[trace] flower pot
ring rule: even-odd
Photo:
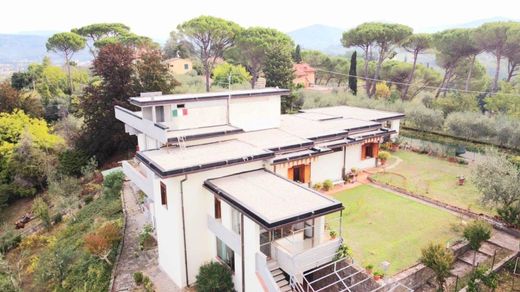
[[[458,180],[459,187],[460,186],[464,185],[465,181],[465,178],[464,177],[459,177]]]
[[[370,274],[368,275],[372,274],[372,269],[370,269],[366,268],[365,270],[367,274]]]
[[[381,276],[379,275],[374,275],[373,278],[375,281],[379,281],[381,278]]]

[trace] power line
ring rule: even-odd
[[[410,83],[393,81],[371,78],[365,77],[357,75],[353,75],[339,72],[330,71],[319,69],[315,70],[327,73],[345,76],[350,77],[355,77],[367,81],[376,81],[389,83],[399,85],[415,86],[414,85],[424,88],[432,89],[436,90],[440,87],[436,86],[421,85],[416,83]],[[446,87],[440,88],[445,90],[461,92],[470,93],[483,94],[492,95],[496,95],[500,93],[496,93],[483,91],[468,90]],[[503,93],[499,94],[506,96],[516,97],[520,97],[520,95]]]

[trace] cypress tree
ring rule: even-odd
[[[357,53],[358,52],[354,51],[351,57],[348,82],[350,88],[354,95],[357,95]]]
[[[293,54],[293,60],[295,63],[300,64],[302,62],[301,51],[300,45],[297,45]]]

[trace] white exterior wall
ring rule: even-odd
[[[360,142],[359,144],[355,144],[353,145],[347,146],[346,150],[346,154],[345,161],[346,162],[345,171],[348,172],[353,168],[363,169],[375,167],[375,158],[371,158],[363,160],[361,160],[361,155],[362,151],[361,148],[362,144]]]
[[[199,267],[203,264],[216,258],[216,243],[215,236],[208,228],[207,215],[214,216],[214,195],[203,187],[203,182],[209,178],[218,177],[244,171],[256,169],[264,167],[262,160],[245,164],[187,175],[187,180],[184,184],[184,207],[186,227],[186,238],[188,265],[189,285],[194,284]],[[159,263],[162,269],[181,287],[186,287],[184,256],[184,246],[182,232],[182,223],[180,189],[180,182],[185,176],[163,179],[167,187],[168,210],[161,205],[159,180],[155,183],[154,191],[157,195],[155,201],[159,258]],[[222,224],[231,230],[231,211],[229,206],[222,201]],[[240,260],[239,251],[235,255],[235,278],[241,279]],[[259,241],[258,232],[254,230],[246,230],[244,236],[248,236],[248,240],[253,241],[256,233],[256,240]],[[254,268],[254,255],[249,259]]]
[[[216,100],[214,101],[194,102],[186,103],[184,107],[188,110],[188,114],[184,116],[182,114],[182,109],[178,109],[180,114],[176,117],[172,117],[172,111],[176,108],[176,104],[166,107],[165,108],[165,117],[168,116],[166,120],[170,129],[185,129],[219,125],[227,124],[227,100]],[[169,111],[166,111],[167,107]]]
[[[391,135],[392,140],[393,139],[396,139],[398,137],[400,128],[400,120],[398,119],[396,120],[392,120],[391,123],[391,130],[395,130],[396,132],[396,133]]]
[[[239,98],[231,100],[230,109],[230,123],[233,125],[248,131],[263,129],[274,128],[280,126],[280,115],[281,111],[280,96],[263,96],[261,97]]]
[[[337,181],[343,179],[342,171],[344,162],[343,151],[338,151],[328,154],[320,155],[315,158],[311,164],[311,185],[316,184],[314,183],[322,182],[328,179],[333,181]]]

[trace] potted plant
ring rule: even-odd
[[[373,278],[375,281],[379,281],[382,277],[382,273],[381,273],[378,271],[377,271],[373,273]]]
[[[460,186],[464,185],[465,181],[465,177],[461,175],[459,176],[458,177],[458,185]]]
[[[358,171],[358,169],[356,168],[351,168],[352,181],[353,183],[357,181]]]
[[[381,165],[385,165],[387,160],[391,157],[391,154],[389,152],[385,151],[380,151],[378,154],[378,158],[381,163]]]
[[[335,239],[337,235],[337,232],[333,230],[332,229],[329,233],[329,235],[331,239]]]
[[[372,273],[374,266],[371,264],[369,264],[365,266],[366,273],[368,274],[372,274]]]

